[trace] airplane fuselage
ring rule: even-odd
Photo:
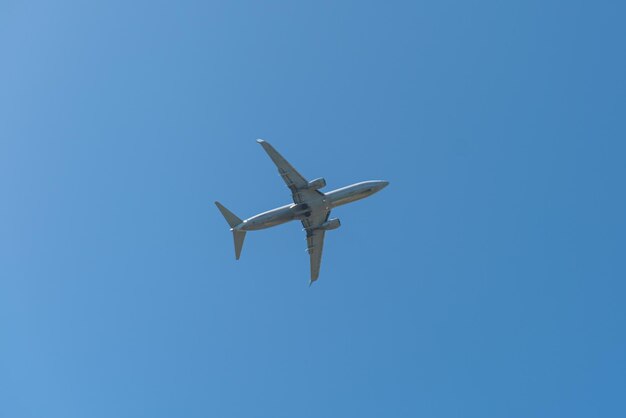
[[[304,203],[298,204],[293,203],[264,212],[245,220],[239,225],[233,228],[234,230],[247,231],[258,230],[267,228],[295,220],[301,220],[310,215],[312,210],[319,208],[330,210],[336,207],[362,199],[371,195],[379,191],[389,184],[385,181],[365,181],[341,188],[322,194],[320,193],[318,199]]]
[[[236,259],[239,260],[247,231],[264,229],[295,220],[299,220],[306,234],[307,250],[310,261],[310,284],[317,280],[319,275],[326,231],[330,231],[340,227],[341,223],[338,218],[329,218],[333,208],[367,197],[379,191],[388,185],[388,181],[365,181],[325,193],[319,191],[326,186],[325,178],[319,178],[309,181],[303,176],[281,155],[266,141],[259,139],[257,141],[263,148],[275,165],[281,177],[291,192],[293,203],[279,207],[243,220],[216,200],[215,204],[230,227],[232,233]]]

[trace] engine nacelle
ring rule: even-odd
[[[319,229],[326,230],[330,230],[337,229],[341,224],[339,219],[337,218],[333,218],[322,224],[319,228]]]
[[[312,190],[317,190],[326,186],[326,182],[324,178],[319,178],[309,182],[307,186],[307,189]]]

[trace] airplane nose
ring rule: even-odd
[[[389,183],[389,182],[381,180],[376,180],[378,181],[372,181],[370,186],[370,190],[374,193],[379,191],[386,187]]]

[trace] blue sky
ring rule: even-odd
[[[616,2],[553,1],[321,2],[8,2],[0,3],[0,412],[1,417],[480,417],[624,417],[626,384],[625,286],[626,72],[624,6]],[[373,197],[333,211],[343,227],[327,234],[320,281],[308,288],[308,259],[300,226],[293,223],[248,235],[240,261],[235,262],[229,229],[212,202],[217,199],[242,218],[289,202],[289,193],[255,138],[268,139],[306,178],[326,177],[329,189],[368,179],[388,179],[392,185]]]

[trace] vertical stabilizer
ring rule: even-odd
[[[233,233],[234,242],[236,259],[239,260],[246,233],[247,232],[234,229],[237,225],[242,224],[242,220],[231,212],[226,208],[218,202],[214,202],[230,226]]]

